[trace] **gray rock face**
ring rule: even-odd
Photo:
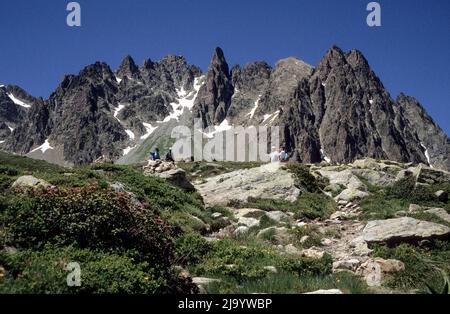
[[[201,118],[204,127],[220,124],[226,117],[231,103],[231,98],[234,91],[228,65],[225,59],[223,52],[220,48],[216,48],[206,76],[206,83],[200,90],[193,109],[194,118]]]
[[[292,161],[311,163],[324,161],[346,163],[365,157],[417,164],[421,163],[436,168],[450,170],[450,140],[414,98],[402,94],[393,100],[362,54],[356,50],[345,52],[333,46],[315,68],[295,58],[290,57],[279,61],[273,69],[266,62],[254,62],[243,67],[235,66],[230,70],[221,48],[215,49],[208,71],[200,84],[201,70],[180,56],[168,56],[159,61],[147,60],[139,67],[130,56],[126,56],[115,73],[104,63],[98,62],[85,68],[77,75],[67,75],[48,100],[35,99],[17,86],[0,87],[0,146],[9,151],[26,154],[48,141],[60,154],[64,162],[75,164],[87,164],[102,156],[109,160],[121,160],[131,151],[137,155],[124,160],[136,162],[142,161],[144,154],[140,148],[151,149],[143,143],[150,136],[148,131],[157,128],[157,138],[169,138],[173,125],[190,123],[193,118],[200,118],[204,127],[217,126],[226,120],[230,125],[255,126],[279,126],[281,142],[292,154]],[[387,184],[393,179],[388,176],[376,178],[367,171],[363,171],[369,178],[377,181],[384,180]],[[8,94],[13,94],[17,101],[32,105],[30,109],[16,104]]]
[[[164,179],[173,185],[182,189],[186,191],[191,192],[195,191],[195,188],[187,178],[186,173],[183,169],[179,168],[173,163],[160,160],[154,161],[150,160],[147,165],[143,167],[144,175],[149,176],[155,176]]]
[[[446,226],[426,221],[422,221],[407,217],[406,217],[391,219],[370,221],[364,229],[362,234],[363,240],[370,244],[371,243],[380,243],[395,244],[403,242],[414,242],[424,240],[449,237],[450,235],[450,229]]]
[[[17,86],[13,86],[8,86],[0,87],[0,141],[6,141],[8,138],[26,117],[30,109],[20,105],[16,104],[11,97],[23,102],[27,105],[31,106],[40,100],[34,98],[24,91],[24,90]]]
[[[291,201],[295,201],[300,193],[300,190],[294,186],[294,179],[291,173],[286,170],[279,169],[280,166],[276,164],[271,164],[256,168],[239,170],[221,175],[208,179],[206,183],[199,184],[195,186],[197,190],[210,205],[221,205],[225,206],[231,201],[238,201],[245,202],[251,197],[257,198],[276,199]]]
[[[394,108],[398,117],[404,117],[404,123],[402,124],[398,122],[399,128],[404,130],[406,129],[413,130],[415,138],[419,140],[420,147],[418,148],[422,151],[426,158],[426,164],[431,164],[439,168],[450,170],[450,139],[444,132],[427,113],[420,103],[415,98],[401,94],[396,100]]]
[[[18,98],[37,104],[26,110],[26,118],[19,123],[14,133],[6,139],[4,144],[5,149],[16,153],[25,154],[38,147],[48,139],[52,147],[56,147],[61,151],[62,159],[56,163],[87,164],[103,156],[106,160],[117,160],[122,156],[125,148],[136,146],[140,138],[149,132],[143,123],[155,125],[155,121],[162,120],[173,112],[172,103],[177,102],[178,91],[182,89],[188,92],[193,90],[194,79],[202,73],[197,67],[188,65],[183,57],[168,56],[159,62],[146,62],[144,67],[138,68],[131,57],[126,57],[115,75],[106,63],[98,62],[85,68],[77,75],[67,75],[56,90],[47,101],[34,100],[15,89]],[[6,100],[2,101],[2,94],[0,90],[0,108],[7,106],[14,108],[19,107]],[[8,135],[4,125],[0,124],[0,131]],[[10,115],[21,117],[10,109],[6,109]]]

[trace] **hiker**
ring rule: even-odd
[[[155,160],[159,160],[161,159],[160,157],[160,153],[158,148],[155,148],[155,152],[151,152],[150,155],[151,155],[151,159],[155,161]]]
[[[289,155],[286,150],[284,146],[283,148],[282,146],[280,156],[280,161],[283,162],[287,162],[289,158]]]
[[[174,162],[174,159],[172,154],[172,150],[170,148],[169,150],[166,154],[165,159],[165,161],[170,162]]]
[[[272,163],[275,163],[280,161],[280,154],[279,150],[275,147],[272,147],[272,153],[270,155],[270,159]]]

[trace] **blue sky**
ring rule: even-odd
[[[126,54],[131,54],[139,65],[147,58],[157,60],[168,54],[184,55],[190,62],[206,69],[215,46],[222,47],[230,65],[264,60],[273,65],[277,60],[290,56],[295,56],[315,66],[334,43],[346,50],[357,48],[363,52],[378,75],[394,98],[402,91],[417,98],[446,132],[450,135],[450,0],[380,0],[382,11],[382,28],[369,28],[366,23],[368,0],[146,0],[79,0],[82,10],[82,28],[69,28],[66,24],[66,0],[31,1],[27,0],[2,0],[0,7],[0,84],[17,84],[36,96],[48,97],[66,73],[78,73],[81,68],[98,60],[107,62],[114,70]]]

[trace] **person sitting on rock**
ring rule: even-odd
[[[151,152],[150,155],[151,153],[151,159],[154,160],[158,160],[162,159],[160,157],[160,153],[158,148],[155,148],[155,152]]]
[[[283,148],[282,146],[280,156],[280,161],[283,162],[287,162],[289,159],[289,155],[284,146]]]
[[[174,159],[172,154],[172,150],[170,148],[166,154],[165,159],[165,161],[170,162],[174,162]]]

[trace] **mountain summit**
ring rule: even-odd
[[[280,60],[273,69],[265,62],[255,62],[242,67],[238,65],[230,68],[221,47],[215,49],[207,73],[203,74],[197,66],[189,65],[182,56],[168,56],[157,62],[147,60],[142,67],[137,66],[131,56],[126,56],[115,73],[106,63],[98,62],[85,68],[77,75],[67,75],[48,100],[36,99],[17,86],[0,86],[0,149],[63,164],[88,164],[101,157],[123,163],[137,162],[147,158],[148,150],[156,146],[166,148],[171,145],[170,130],[179,123],[192,123],[192,118],[200,118],[205,128],[222,125],[262,126],[280,126],[282,143],[292,152],[294,161],[309,163],[330,162],[347,163],[363,157],[424,164],[450,170],[450,139],[426,112],[417,99],[403,94],[393,100],[362,54],[358,49],[345,52],[334,45],[325,55],[316,67],[292,57]]]

